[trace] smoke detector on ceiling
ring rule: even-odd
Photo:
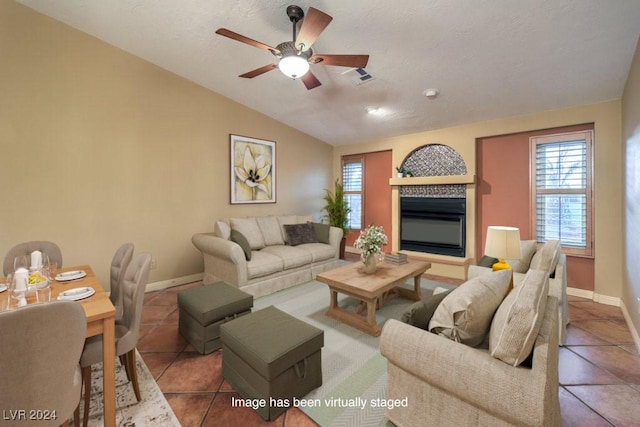
[[[368,73],[365,69],[361,68],[353,68],[341,73],[343,75],[349,78],[353,83],[357,85],[361,85],[369,82],[375,79],[373,76]]]
[[[437,89],[427,89],[423,92],[424,96],[425,96],[430,99],[433,99],[437,97],[439,93]]]

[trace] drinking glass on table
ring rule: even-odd
[[[43,272],[45,276],[48,280],[50,284],[54,282],[57,272],[57,262],[49,259],[49,257],[43,254]]]
[[[35,285],[36,289],[36,294],[37,302],[41,303],[44,302],[49,302],[51,299],[51,283],[48,279]]]

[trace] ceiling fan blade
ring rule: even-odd
[[[255,40],[249,38],[229,30],[224,28],[220,28],[215,33],[232,39],[241,42],[261,49],[266,50],[276,55],[281,52],[275,48]]]
[[[248,72],[241,75],[238,77],[247,78],[253,78],[260,75],[277,68],[277,64],[269,64],[267,65],[259,68]]]
[[[342,66],[360,68],[365,68],[368,62],[369,55],[334,55],[330,54],[324,55],[318,54],[314,55],[310,58],[310,62],[314,64],[323,65]]]
[[[308,71],[301,79],[308,90],[310,90],[321,85],[320,81],[319,81],[311,71]]]
[[[300,31],[295,41],[295,47],[299,50],[302,43],[304,45],[302,50],[304,51],[308,50],[317,39],[322,32],[328,25],[332,21],[332,17],[310,6],[307,13],[303,19]]]

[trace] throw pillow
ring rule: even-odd
[[[491,355],[513,366],[519,366],[528,356],[532,350],[541,325],[545,311],[548,292],[548,276],[544,271],[536,270],[529,270],[521,283],[508,294],[497,310],[491,325],[489,339],[489,349]]]
[[[289,245],[288,236],[284,227],[285,225],[296,224],[298,223],[298,219],[297,216],[293,215],[290,215],[286,216],[278,216],[277,218],[281,228],[284,243]]]
[[[318,243],[313,227],[310,223],[304,223],[302,224],[283,225],[288,236],[289,245],[294,246],[306,243]]]
[[[329,224],[317,223],[313,222],[312,225],[318,242],[322,243],[329,244],[330,228]]]
[[[497,258],[490,257],[488,256],[483,256],[480,260],[477,265],[479,266],[491,268],[493,265],[499,261]]]
[[[246,218],[230,218],[230,225],[232,230],[236,230],[243,234],[249,243],[252,250],[258,250],[265,247],[264,239],[255,217],[250,217]]]
[[[513,271],[520,273],[525,273],[529,270],[530,266],[531,260],[536,251],[537,247],[537,242],[534,240],[529,240],[520,242],[521,254],[521,258],[517,260],[507,260],[507,263],[511,266]]]
[[[223,221],[216,221],[214,231],[214,235],[217,237],[223,238],[225,240],[229,240],[230,236],[230,232],[231,230],[229,224]]]
[[[252,255],[252,251],[249,243],[244,235],[240,232],[232,229],[230,232],[230,240],[238,244],[242,249],[245,255],[247,261],[251,260]]]
[[[503,270],[482,275],[468,281],[454,289],[438,306],[429,323],[429,331],[446,337],[452,340],[472,346],[476,346],[482,343],[490,328],[491,320],[496,310],[506,295],[512,272],[511,270]]]
[[[549,240],[535,253],[531,260],[530,268],[532,269],[545,271],[549,275],[554,272],[560,256],[560,245],[558,240]]]
[[[279,223],[277,217],[273,216],[265,216],[263,217],[257,217],[256,219],[264,240],[265,246],[281,245],[285,245],[282,235]]]
[[[453,289],[444,292],[432,295],[420,301],[413,303],[403,314],[400,320],[405,323],[426,330],[428,330],[429,321],[440,303],[447,295],[453,291]]]

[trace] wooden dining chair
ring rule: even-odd
[[[47,254],[51,262],[56,262],[58,268],[62,268],[62,253],[58,245],[53,242],[47,241],[30,241],[21,243],[20,243],[12,247],[7,253],[4,258],[3,265],[3,274],[6,276],[14,271],[14,261],[17,256],[30,255],[33,251],[37,250]]]
[[[71,301],[57,301],[44,304],[34,304],[13,310],[0,312],[0,373],[0,408],[4,414],[0,424],[4,426],[23,426],[28,425],[49,426],[68,425],[68,421],[80,401],[82,381],[79,363],[86,334],[86,320],[85,313],[81,305]]]
[[[118,248],[112,259],[110,270],[110,292],[109,296],[112,303],[116,309],[115,320],[117,321],[122,318],[123,306],[123,301],[121,289],[125,272],[133,256],[134,246],[132,243],[125,243]]]
[[[148,280],[151,261],[151,254],[144,253],[135,256],[129,264],[125,272],[121,288],[123,307],[122,318],[115,324],[116,348],[116,355],[120,357],[121,362],[124,366],[128,378],[132,383],[137,401],[141,400],[136,367],[136,349],[145,288]],[[91,365],[102,361],[102,335],[87,338],[80,361],[82,369],[82,379],[84,387],[84,397],[83,426],[87,427],[91,392]],[[78,420],[76,416],[76,426]]]

